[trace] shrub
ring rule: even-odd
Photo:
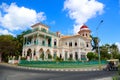
[[[50,54],[48,54],[48,59],[52,59],[52,55]]]
[[[26,58],[25,57],[21,57],[21,60],[26,60]]]

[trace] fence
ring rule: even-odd
[[[31,61],[21,60],[19,64],[20,66],[24,66],[35,67],[48,68],[74,68],[85,67],[94,66],[98,66],[99,62],[98,64],[98,61],[91,61],[87,62],[77,61],[64,61],[60,62],[52,61]],[[103,65],[107,63],[106,61],[101,61],[101,65]]]

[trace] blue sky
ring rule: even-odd
[[[98,31],[101,42],[101,44],[105,44],[108,43],[110,44],[115,43],[119,45],[120,45],[120,36],[119,38],[120,30],[120,1],[118,0],[0,0],[0,34],[11,34],[15,36],[15,35],[19,34],[23,31],[30,29],[30,26],[35,23],[40,22],[47,24],[49,27],[50,25],[50,30],[54,32],[59,31],[63,34],[65,35],[69,35],[76,34],[82,24],[86,24],[90,29],[92,31],[92,35],[95,36],[96,36],[96,28],[102,19],[104,22],[99,26],[99,30]]]

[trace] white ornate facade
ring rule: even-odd
[[[87,60],[87,56],[86,58],[87,53],[91,51],[92,47],[91,48],[91,43],[90,32],[91,32],[86,25],[83,25],[80,29],[80,30],[77,35],[67,36],[60,36],[62,35],[58,32],[54,33],[49,31],[49,30],[48,26],[45,25],[41,23],[38,23],[36,24],[32,26],[31,25],[32,29],[33,30],[27,31],[29,32],[24,35],[23,48],[22,57],[26,57],[29,60],[40,60],[42,59],[47,60],[52,59],[52,60],[56,59],[56,57],[62,58],[64,60],[72,59],[73,60]],[[50,57],[51,55],[52,57],[52,58]]]

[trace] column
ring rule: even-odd
[[[72,48],[76,47],[74,45],[74,43],[75,43],[72,39]]]
[[[80,47],[80,39],[78,39],[78,47]]]
[[[54,38],[51,38],[51,47],[55,46],[52,44],[54,44],[54,40],[53,42]]]
[[[78,58],[81,62],[81,57],[80,48],[78,51]]]
[[[34,45],[34,36],[33,34],[32,45]]]
[[[46,46],[46,35],[44,35],[44,46]]]
[[[75,60],[75,52],[73,51],[72,50],[73,60]]]
[[[22,57],[26,57],[24,55],[24,48],[22,51]]]
[[[28,36],[27,38],[26,36],[26,42],[25,40],[26,44],[27,45]]]
[[[38,35],[37,33],[36,40],[36,41],[37,46],[39,42],[38,38]]]
[[[39,50],[36,49],[36,55],[38,61],[40,57]]]
[[[65,61],[65,51],[66,50],[62,49],[62,54],[61,52],[62,58],[64,58]]]
[[[70,57],[70,52],[68,51],[67,55],[67,59],[71,58]]]
[[[32,59],[30,60],[34,60],[34,51],[33,48],[31,52],[32,56]]]

